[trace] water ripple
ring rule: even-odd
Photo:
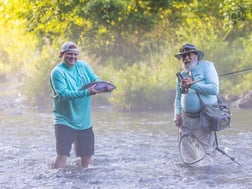
[[[72,152],[65,169],[51,169],[50,165],[54,158],[55,154],[55,141],[51,113],[24,112],[18,115],[5,115],[2,111],[1,118],[0,149],[1,156],[0,167],[0,189],[25,189],[29,188],[48,189],[130,189],[193,189],[197,188],[214,189],[222,188],[233,189],[247,189],[252,178],[252,132],[248,126],[244,126],[245,123],[252,123],[247,120],[238,120],[234,124],[237,126],[219,134],[219,146],[243,165],[239,166],[226,157],[221,154],[217,154],[214,166],[203,166],[199,167],[187,166],[181,163],[177,147],[177,131],[172,122],[172,115],[167,113],[121,113],[115,112],[93,111],[94,128],[96,139],[95,154],[93,158],[94,162],[90,168],[86,169],[80,167],[78,158],[76,158]],[[247,112],[251,115],[252,112]]]

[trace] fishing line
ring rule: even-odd
[[[247,68],[245,69],[232,72],[219,75],[219,77],[227,76],[228,75],[232,75],[238,73],[247,71],[252,70],[252,68]]]

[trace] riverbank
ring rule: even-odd
[[[30,106],[26,105],[24,98],[25,99],[21,94],[20,90],[22,85],[23,84],[19,82],[15,79],[8,80],[3,78],[1,78],[0,83],[0,112],[8,112],[11,114],[21,114],[23,110],[28,108]]]
[[[226,95],[226,97],[224,99],[230,106],[234,108],[247,109],[252,109],[252,90],[251,90],[247,92],[246,92],[239,97],[239,96]]]
[[[1,78],[0,81],[0,112],[4,111],[7,112],[7,111],[11,114],[21,114],[23,110],[28,109],[35,109],[37,110],[42,108],[39,106],[33,106],[27,103],[28,101],[27,97],[23,96],[21,92],[22,82],[16,77],[12,77],[11,79],[5,78]],[[252,109],[252,90],[249,91],[240,96],[227,95],[221,96],[221,100],[222,100],[232,108],[243,109]],[[172,107],[168,107],[169,111],[172,111]],[[109,105],[105,103],[105,107]],[[173,105],[173,102],[168,103]],[[43,107],[42,110],[47,108]],[[172,92],[175,93],[174,89]],[[98,105],[94,105],[94,107],[96,106]],[[142,110],[145,111],[147,110]],[[154,111],[156,110],[151,110]]]

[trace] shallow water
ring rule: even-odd
[[[218,153],[216,157],[215,165],[209,166],[195,167],[185,166],[180,159],[177,147],[177,128],[173,125],[171,113],[162,112],[124,113],[113,112],[108,109],[93,109],[93,113],[94,130],[96,137],[95,154],[93,158],[94,164],[88,169],[83,169],[78,166],[78,159],[72,153],[67,163],[66,169],[55,170],[50,168],[50,164],[54,160],[55,152],[55,143],[51,112],[44,113],[26,110],[16,112],[0,110],[0,123],[1,127],[0,138],[0,188],[11,189],[43,188],[54,189],[81,189],[85,188],[92,189],[156,189],[208,188],[243,189],[251,188],[250,184],[252,181],[252,129],[251,125],[252,119],[252,110],[233,110],[232,124],[230,129],[220,132],[218,136],[219,140],[219,147],[225,150],[229,155],[234,156],[242,166],[239,166],[223,155]]]

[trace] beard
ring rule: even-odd
[[[187,61],[183,63],[183,68],[188,71],[190,71],[194,69],[197,64],[197,61],[194,61],[190,60],[192,61]]]

